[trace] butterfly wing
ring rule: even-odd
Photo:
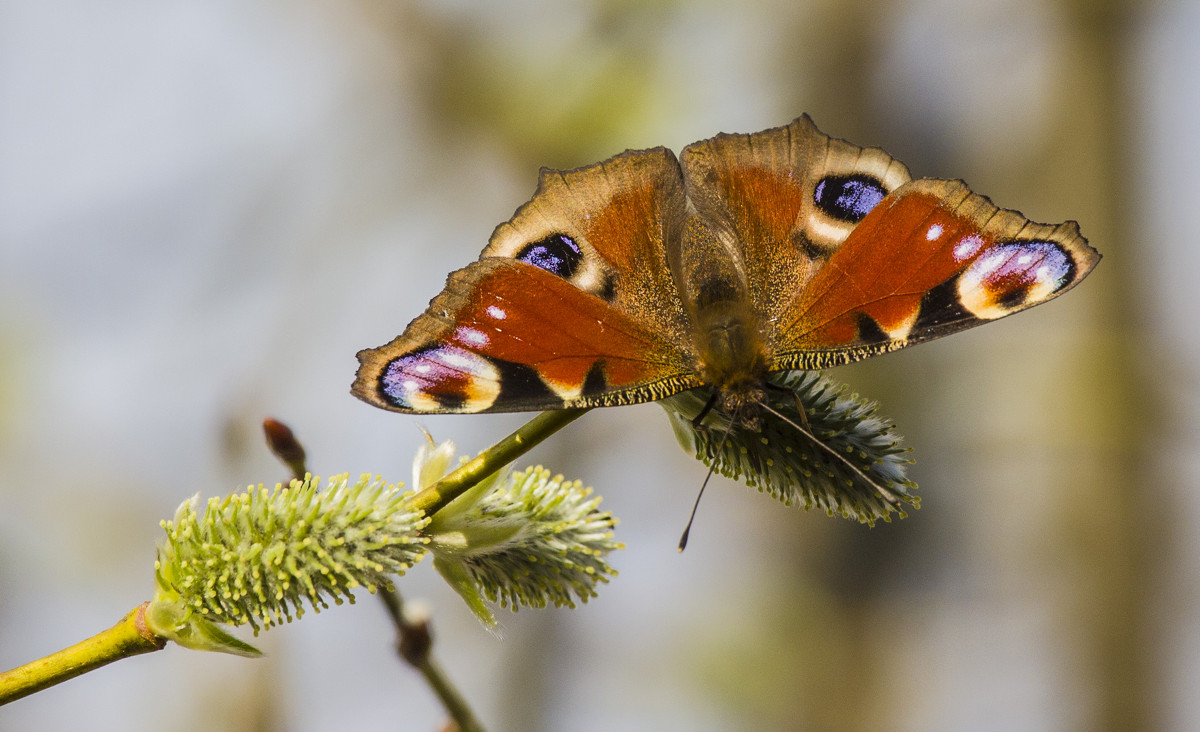
[[[1086,242],[1074,221],[1053,226],[1031,222],[1017,211],[999,209],[986,197],[972,193],[962,181],[925,179],[914,181],[893,192],[868,213],[806,285],[778,322],[786,336],[780,339],[775,368],[815,368],[847,362],[936,338],[1024,310],[1059,296],[1081,281],[1101,258]]]
[[[679,296],[666,264],[664,243],[683,216],[684,202],[679,162],[668,149],[627,152],[600,164],[565,172],[543,170],[536,195],[495,231],[480,260],[450,275],[445,290],[391,344],[359,352],[360,368],[352,392],[371,404],[396,411],[434,413],[536,410],[623,404],[654,400],[699,384]]]
[[[878,148],[861,148],[823,135],[805,115],[788,126],[749,135],[722,135],[687,146],[680,162],[666,148],[628,152],[598,164],[568,172],[543,171],[535,196],[495,231],[479,262],[452,274],[443,293],[391,344],[359,352],[361,367],[352,392],[376,406],[407,412],[509,411],[622,404],[653,400],[702,384],[702,362],[676,280],[691,282],[719,263],[721,287],[749,299],[770,370],[824,368],[954,332],[1044,302],[1074,286],[1100,259],[1071,223],[1046,227],[999,208],[958,181],[911,180],[906,167]],[[681,241],[704,241],[711,251],[681,251]],[[680,235],[698,222],[708,231],[704,239]],[[711,293],[688,293],[693,310]]]
[[[1031,307],[1065,292],[1086,275],[1100,258],[1071,222],[1053,227],[1032,223],[1016,212],[999,209],[959,181],[911,180],[906,167],[879,148],[862,148],[822,134],[806,115],[790,125],[750,135],[723,135],[688,146],[681,161],[695,205],[738,249],[749,292],[753,293],[770,355],[769,370],[826,368],[928,340]]]

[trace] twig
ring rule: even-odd
[[[7,703],[65,681],[122,658],[160,650],[165,646],[166,641],[156,636],[145,627],[144,614],[149,603],[144,603],[125,616],[113,627],[73,646],[30,663],[0,674],[0,706]]]
[[[588,408],[542,412],[521,427],[433,485],[421,491],[409,500],[409,505],[430,515],[441,509],[464,492],[528,451],[545,439],[583,415]]]
[[[397,592],[384,591],[379,593],[397,629],[397,650],[403,659],[420,672],[442,703],[461,732],[483,732],[483,728],[466,701],[431,654],[432,639],[428,619],[424,618],[412,619],[405,613],[403,597]]]

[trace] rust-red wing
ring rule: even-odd
[[[481,257],[518,258],[544,267],[547,262],[529,256],[530,252],[555,240],[569,242],[575,253],[563,252],[562,266],[551,268],[579,289],[602,298],[656,332],[667,334],[682,344],[688,339],[682,301],[667,264],[667,247],[686,211],[681,171],[674,153],[664,148],[626,152],[602,162],[569,171],[542,170],[536,194],[508,220],[497,227]]]
[[[452,274],[444,291],[401,337],[382,347],[359,352],[361,364],[353,392],[375,405],[398,411],[431,413],[535,410],[623,404],[654,400],[700,384],[697,374],[681,349],[641,322],[597,296],[586,293],[555,274],[525,262],[496,257],[484,259]]]
[[[770,370],[826,368],[944,335],[1051,300],[1081,280],[1100,259],[1071,222],[1053,227],[1030,222],[1017,212],[999,209],[958,181],[910,180],[905,166],[878,148],[862,148],[822,134],[806,116],[787,126],[749,135],[721,135],[686,147],[680,160],[664,148],[628,152],[573,171],[543,171],[535,196],[495,230],[481,260],[451,275],[445,289],[399,338],[380,348],[362,351],[354,393],[370,403],[392,410],[423,413],[509,411],[624,404],[652,400],[701,385],[701,370],[714,379],[710,354],[697,346],[712,333],[697,333],[732,313],[755,324],[761,337],[754,354],[725,358],[736,367],[759,369],[764,355]]]
[[[970,192],[962,182],[925,179],[911,182],[889,195],[865,216],[801,291],[780,322],[781,340],[771,368],[812,368],[844,363],[945,335],[1037,305],[1065,292],[1085,276],[1100,258],[1071,222],[1054,226],[1033,223],[1015,211],[998,209],[986,198]]]

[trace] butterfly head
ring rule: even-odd
[[[734,421],[750,432],[761,432],[763,425],[763,407],[766,397],[766,392],[762,382],[748,383],[737,388],[726,388],[720,392],[719,399],[722,410],[733,416]]]

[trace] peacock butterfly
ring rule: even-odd
[[[841,365],[969,328],[1048,301],[1078,284],[1100,260],[1072,221],[1054,226],[1033,223],[1017,212],[998,208],[960,181],[911,178],[906,166],[878,148],[862,148],[821,133],[806,114],[789,125],[752,134],[724,134],[687,146],[679,158],[665,147],[626,152],[605,161],[570,171],[543,170],[534,197],[495,229],[479,260],[450,275],[445,288],[403,334],[381,348],[362,350],[353,394],[376,407],[407,413],[479,413],[622,405],[656,400],[701,387],[733,421],[753,426],[760,418],[770,373]]]

